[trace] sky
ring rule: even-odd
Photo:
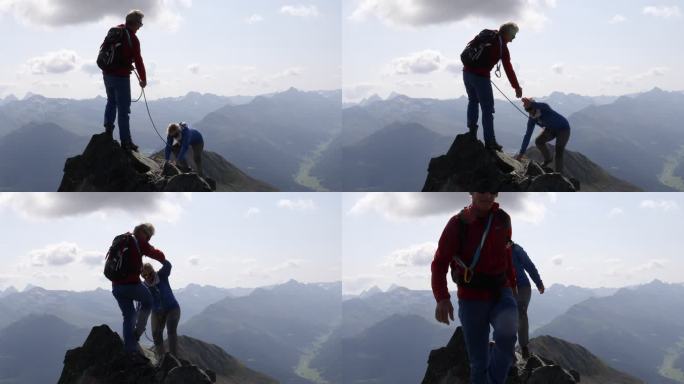
[[[19,290],[30,284],[50,289],[83,291],[111,287],[111,283],[103,276],[104,257],[115,236],[132,230],[139,223],[149,221],[155,225],[156,233],[150,243],[164,253],[173,266],[171,281],[173,288],[181,288],[191,283],[224,287],[254,287],[283,283],[291,279],[309,283],[341,281],[340,198],[337,194],[315,193],[287,194],[246,193],[214,194],[129,193],[7,193],[0,195],[0,248],[0,290],[13,286]],[[145,258],[157,268],[161,265],[154,260]]]
[[[110,27],[122,23],[127,12],[135,7],[145,11],[144,25],[138,34],[141,41],[142,53],[149,75],[147,94],[150,99],[181,96],[191,91],[224,95],[254,95],[279,91],[294,87],[304,90],[340,89],[341,80],[341,33],[340,0],[306,0],[302,2],[286,0],[125,0],[121,1],[99,0],[80,1],[66,0],[0,0],[0,34],[3,38],[3,59],[0,63],[0,98],[12,94],[22,98],[28,92],[45,96],[82,99],[104,94],[101,73],[94,63],[101,43]]]
[[[681,234],[681,224],[684,218],[684,193],[501,193],[498,199],[502,208],[511,215],[513,240],[522,246],[536,265],[546,286],[560,284],[587,287],[622,287],[646,283],[656,279],[672,283],[684,283],[684,240]],[[430,290],[430,266],[438,240],[448,220],[471,201],[467,193],[348,193],[343,196],[342,230],[343,288],[345,294],[357,294],[373,286],[385,289],[394,284],[414,289]],[[455,290],[455,284],[450,284],[450,289]]]
[[[540,97],[555,91],[593,96],[604,95],[621,95],[646,91],[656,87],[673,91],[684,91],[684,78],[678,70],[684,58],[684,50],[677,48],[679,37],[684,34],[684,0],[492,0],[482,1],[460,0],[348,0],[343,3],[343,84],[345,101],[353,102],[376,93],[383,97],[393,92],[419,97],[446,99],[464,95],[460,54],[467,43],[482,29],[497,29],[505,21],[515,21],[521,27],[516,39],[509,47],[513,64],[524,92],[527,96]],[[511,97],[514,92],[504,75],[495,82]]]

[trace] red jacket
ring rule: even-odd
[[[434,297],[438,301],[450,298],[447,283],[447,275],[450,267],[455,268],[462,274],[462,268],[456,264],[453,258],[458,252],[462,250],[461,260],[468,266],[482,238],[489,216],[477,217],[471,205],[450,219],[442,234],[431,266],[432,276],[431,280]],[[491,212],[495,214],[487,237],[481,252],[479,261],[475,268],[475,275],[482,273],[493,275],[505,273],[506,279],[505,287],[516,287],[516,281],[511,250],[507,243],[512,234],[509,215],[499,208],[498,204],[494,203]],[[493,294],[489,291],[458,286],[458,298],[464,300],[491,300]],[[468,227],[465,243],[461,248],[459,232],[459,221],[462,214]]]
[[[129,77],[133,69],[132,63],[134,63],[141,79],[146,82],[146,71],[141,54],[140,42],[134,31],[122,24],[115,28],[127,28],[131,39],[132,47],[126,42],[123,46],[123,50],[122,51],[127,63],[131,63],[131,65],[127,68],[119,68],[108,71],[103,71],[103,74],[108,75]]]
[[[165,261],[165,256],[163,252],[155,248],[147,242],[138,242],[140,252],[138,252],[138,246],[136,246],[133,236],[131,236],[128,246],[131,251],[129,255],[131,263],[131,274],[126,278],[121,280],[113,281],[112,285],[135,284],[140,283],[140,273],[142,269],[142,257],[143,255],[154,259],[160,262]]]
[[[502,44],[501,48],[498,39],[501,37],[497,37],[497,42],[494,44],[486,48],[485,54],[489,57],[487,68],[479,68],[464,66],[464,71],[472,73],[489,78],[490,78],[490,73],[497,63],[501,60],[506,74],[512,87],[515,89],[520,88],[517,78],[510,60],[510,53],[508,49],[507,44],[502,38],[501,42]],[[500,51],[502,51],[502,56],[500,52]]]

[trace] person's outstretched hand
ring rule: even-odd
[[[539,286],[538,289],[538,290],[540,294],[544,294],[545,290],[545,288],[543,284]]]
[[[147,84],[146,80],[140,80],[139,84],[141,88],[145,89],[143,88],[145,88]]]
[[[445,299],[438,302],[436,307],[435,314],[436,320],[441,323],[449,325],[449,319],[454,322],[454,309],[450,300],[451,299]]]
[[[516,91],[516,98],[521,98],[523,94],[523,92],[522,88],[517,88]]]

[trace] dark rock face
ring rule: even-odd
[[[427,369],[422,384],[468,384],[470,372],[469,363],[462,328],[458,326],[447,346],[430,352]],[[518,354],[518,364],[512,367],[506,384],[570,384],[580,382],[579,374],[575,372],[569,372],[552,361],[533,354],[527,361],[522,360]]]
[[[83,346],[67,351],[64,362],[64,368],[57,384],[174,384],[178,383],[195,384],[212,384],[211,375],[189,362],[177,359],[169,354],[165,355],[162,361],[158,366],[154,366],[146,357],[140,356],[131,357],[125,353],[121,338],[106,325],[101,325],[93,328]]]
[[[83,154],[67,159],[64,169],[64,174],[59,188],[59,192],[148,192],[163,191],[176,192],[180,191],[189,192],[208,192],[212,190],[208,182],[194,173],[182,173],[170,165],[163,168],[155,161],[137,152],[126,152],[119,144],[106,134],[94,134]]]
[[[427,179],[423,188],[423,192],[440,192],[459,191],[470,192],[485,189],[507,192],[538,191],[573,192],[579,190],[579,183],[542,167],[539,163],[532,161],[524,163],[518,161],[504,153],[486,150],[483,144],[468,133],[457,136],[447,154],[430,160]]]

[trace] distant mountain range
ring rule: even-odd
[[[339,178],[335,167],[318,167],[321,158],[328,157],[330,152],[335,150],[329,145],[341,130],[340,113],[341,91],[317,91],[305,92],[291,89],[284,92],[254,97],[237,96],[230,97],[193,93],[177,98],[168,98],[150,101],[150,109],[158,131],[165,140],[166,126],[171,122],[185,121],[203,133],[206,150],[215,152],[244,172],[280,190],[296,190],[300,191],[333,189]],[[81,151],[92,134],[103,131],[102,116],[106,100],[101,97],[85,100],[53,99],[37,95],[30,95],[22,99],[5,99],[0,105],[0,143],[0,159],[4,161],[0,171],[0,190],[54,191],[59,183],[55,181],[60,163]],[[145,154],[152,154],[163,148],[164,143],[154,130],[143,103],[139,102],[132,106],[131,129],[134,140]],[[118,130],[113,135],[118,139]]]
[[[681,360],[684,353],[684,324],[681,320],[684,315],[684,286],[677,284],[667,284],[656,280],[649,284],[632,288],[624,288],[609,296],[588,299],[575,305],[546,325],[536,330],[534,335],[550,335],[583,345],[613,367],[638,377],[651,384],[671,384],[684,382],[681,368]]]
[[[684,135],[681,128],[684,112],[680,107],[684,101],[684,93],[663,91],[656,88],[651,91],[630,96],[594,98],[571,94],[556,93],[538,100],[547,102],[569,119],[572,131],[568,149],[582,155],[574,155],[575,159],[588,159],[601,169],[596,172],[605,172],[615,178],[625,181],[624,186],[652,191],[684,190]],[[343,136],[340,142],[344,156],[346,190],[390,190],[390,186],[406,190],[410,181],[418,178],[413,173],[423,159],[423,177],[431,155],[444,153],[457,134],[466,132],[465,122],[467,98],[444,100],[411,98],[403,95],[393,95],[386,99],[374,97],[343,109]],[[527,118],[506,101],[497,100],[495,122],[497,139],[507,152],[514,153],[518,151],[525,132]],[[411,164],[407,171],[393,164]],[[402,185],[397,182],[402,176],[409,180]],[[394,152],[376,153],[380,149],[386,151],[393,148]],[[415,145],[411,146],[409,140],[415,140]],[[478,136],[482,139],[482,127]],[[618,184],[615,190],[623,190]],[[420,184],[412,189],[419,190]],[[378,174],[383,168],[384,175]],[[587,167],[580,164],[579,169]]]

